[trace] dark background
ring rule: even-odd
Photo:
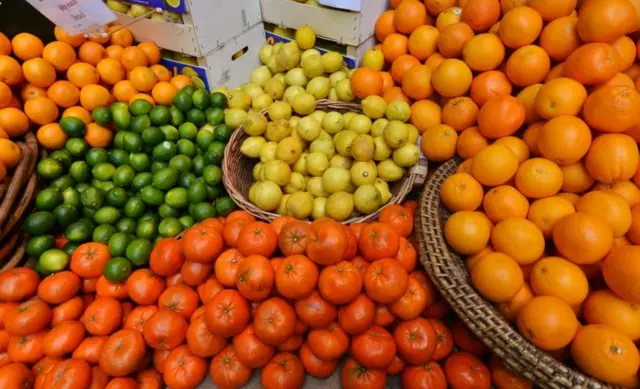
[[[53,32],[54,26],[49,20],[40,13],[25,0],[0,0],[0,32],[4,33],[10,38],[21,32],[29,32],[41,38],[45,43],[54,40],[54,36]]]

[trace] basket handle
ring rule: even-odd
[[[413,185],[414,187],[418,186],[422,186],[426,181],[428,170],[428,163],[426,159],[421,158],[417,164],[410,168],[409,173],[410,176],[415,176],[415,180]]]

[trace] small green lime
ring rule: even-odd
[[[226,216],[233,211],[237,209],[237,206],[229,196],[224,196],[219,198],[218,198],[215,204],[216,211],[219,215],[224,216]]]
[[[65,204],[73,206],[78,207],[81,205],[80,198],[80,194],[76,188],[69,187],[63,191],[62,192],[63,200],[64,204]]]
[[[187,112],[192,108],[193,104],[192,96],[185,90],[183,89],[175,95],[173,103],[176,108],[183,112]]]
[[[57,150],[53,152],[49,155],[49,158],[51,158],[59,162],[60,162],[64,169],[68,169],[69,167],[73,161],[73,159],[71,155],[67,150],[61,149],[62,150]]]
[[[99,242],[105,244],[107,244],[109,240],[116,232],[115,226],[108,224],[102,224],[97,226],[92,235],[92,240],[95,242]]]
[[[63,131],[70,137],[81,137],[85,135],[86,125],[80,118],[70,116],[60,119],[59,124]],[[96,112],[100,109],[96,109],[93,113],[95,121],[99,124],[102,124],[95,119]],[[110,114],[109,117],[110,120]]]
[[[51,182],[50,187],[58,189],[59,191],[63,191],[70,187],[74,186],[76,183],[74,179],[68,175],[64,175],[60,177]]]
[[[171,123],[173,126],[177,126],[181,125],[184,121],[184,114],[175,106],[171,106],[170,109],[171,119]]]
[[[174,187],[178,183],[179,173],[175,168],[168,167],[158,171],[154,173],[153,178],[153,186],[159,189],[163,190],[167,190]]]
[[[129,244],[133,239],[129,233],[123,232],[116,232],[109,238],[108,243],[110,255],[114,257],[121,256],[125,255],[126,249]]]
[[[225,124],[218,124],[215,128],[214,133],[214,137],[215,141],[222,142],[220,143],[226,144],[229,140],[231,136],[233,131],[230,127]]]
[[[193,85],[188,85],[184,87],[179,91],[186,93],[190,96],[192,96],[196,90],[197,88]],[[183,69],[184,71],[184,68]]]
[[[169,166],[175,169],[179,172],[186,172],[191,170],[192,166],[192,161],[188,156],[184,155],[175,155],[169,162]]]
[[[104,206],[96,211],[94,215],[94,221],[98,224],[115,224],[120,219],[121,215],[120,211],[116,208],[111,206]]]
[[[154,211],[150,210],[146,212],[138,219],[139,221],[148,220],[154,221],[155,224],[159,224],[161,220],[160,216]]]
[[[149,257],[153,248],[153,244],[147,239],[138,238],[130,243],[126,250],[126,258],[130,260],[134,265],[138,266],[142,266],[148,264]]]
[[[76,184],[75,188],[78,193],[81,194],[87,189],[91,186],[87,183],[82,183],[82,182]]]
[[[206,116],[202,110],[195,108],[191,108],[187,113],[187,121],[194,124],[199,127],[203,125],[207,122],[207,120]]]
[[[136,197],[130,197],[126,202],[124,206],[124,212],[126,217],[134,219],[138,218],[143,215],[146,210],[146,206],[144,201],[139,197],[135,196]]]
[[[123,146],[124,150],[133,153],[141,151],[144,143],[141,135],[133,132],[126,132],[123,139]]]
[[[173,142],[177,141],[180,137],[178,129],[174,126],[170,125],[164,125],[160,127],[160,129],[163,133],[166,141],[170,141]]]
[[[113,165],[117,166],[121,166],[129,164],[129,153],[124,150],[118,149],[111,149],[113,150],[109,150],[109,160]]]
[[[202,202],[197,204],[193,204],[193,206],[190,213],[196,220],[201,221],[216,216],[216,212],[215,207],[210,203],[206,202]]]
[[[91,185],[99,189],[105,193],[115,187],[115,186],[112,181],[103,181],[96,179],[91,180]]]
[[[199,176],[201,176],[203,171],[206,164],[205,163],[204,157],[202,155],[198,155],[191,161],[192,163],[192,169],[195,174]]]
[[[129,165],[122,165],[117,168],[112,178],[113,182],[116,187],[126,188],[130,186],[136,174],[135,170]]]
[[[124,136],[125,136],[127,132],[125,131],[119,131],[118,133],[117,131],[113,139],[113,146],[117,149],[123,149],[124,147]]]
[[[174,188],[168,191],[165,196],[164,201],[170,206],[176,208],[180,208],[184,207],[188,205],[188,192],[186,188],[177,187],[179,188]]]
[[[212,93],[211,94],[211,106],[217,108],[223,109],[227,108],[227,102],[228,100],[226,95],[222,93],[218,92],[214,92]]]
[[[123,232],[131,234],[135,233],[136,228],[137,224],[136,221],[130,218],[121,218],[116,224],[116,228],[119,232]]]
[[[161,205],[164,201],[165,194],[163,191],[152,186],[145,186],[140,192],[140,196],[143,201],[148,205],[157,206]]]
[[[209,107],[210,103],[210,96],[206,90],[204,89],[198,89],[193,93],[192,97],[193,105],[197,108],[201,110],[204,110]]]
[[[63,203],[64,199],[62,193],[58,189],[54,188],[45,188],[39,192],[36,198],[35,205],[36,203],[36,209],[40,211],[52,211],[54,208]]]
[[[72,156],[77,157],[82,157],[89,149],[89,147],[85,140],[81,138],[71,138],[66,142],[65,149],[70,152]]]
[[[116,170],[115,166],[107,162],[103,163],[100,163],[94,166],[92,170],[92,174],[95,179],[103,181],[107,181],[111,180]]]
[[[84,161],[74,161],[69,169],[69,175],[77,182],[89,182],[91,179],[91,171],[89,165]]]
[[[85,160],[89,166],[94,166],[100,163],[108,162],[109,158],[108,152],[106,150],[99,148],[92,148],[87,151],[85,156]]]
[[[117,283],[121,283],[127,280],[132,271],[132,263],[125,258],[121,257],[116,257],[109,260],[105,265],[103,270],[103,274],[106,279],[112,282]]]
[[[159,234],[164,237],[173,237],[179,234],[183,229],[181,222],[177,218],[171,217],[172,218],[167,218],[163,220],[160,224],[158,228]]]
[[[119,187],[115,187],[111,189],[106,193],[106,204],[118,208],[122,208],[127,203],[128,197],[127,191],[123,188]]]
[[[44,178],[46,180],[53,180],[61,176],[64,170],[62,164],[58,161],[52,158],[45,158],[38,163],[37,167],[37,171],[40,177]]]
[[[105,199],[105,195],[103,191],[90,185],[86,190],[81,193],[81,202],[83,206],[88,207],[92,209],[98,209],[102,207],[104,203]]]
[[[175,143],[168,141],[164,141],[157,145],[153,149],[153,156],[154,160],[164,161],[167,162],[177,154],[177,146]]]
[[[66,227],[78,220],[79,216],[79,212],[77,207],[67,204],[61,204],[53,210],[53,214],[55,217],[58,224],[63,227]]]
[[[46,234],[51,232],[55,226],[56,220],[53,214],[49,212],[45,211],[39,211],[29,215],[23,222],[23,227],[24,231],[31,235],[39,235]]]
[[[38,258],[46,251],[55,247],[55,240],[53,236],[49,235],[32,236],[27,242],[25,247],[25,251],[27,255],[31,257]]]
[[[145,100],[141,99],[139,99],[132,102],[131,103],[129,109],[134,116],[138,116],[145,115],[149,114],[152,110],[153,109],[153,105],[149,102]]]
[[[192,226],[196,223],[196,220],[190,215],[184,215],[179,218],[180,223],[181,223],[184,229],[188,228]]]
[[[103,106],[95,108],[92,112],[92,117],[95,122],[103,126],[105,126],[109,125],[112,121],[112,114],[110,109],[104,106]]]
[[[110,111],[112,114],[116,111],[123,110],[128,110],[129,108],[129,104],[125,102],[115,102],[109,107]]]
[[[155,127],[148,127],[142,131],[141,135],[144,142],[146,144],[154,146],[160,143],[165,140],[164,134],[159,128]]]
[[[71,241],[69,241],[64,245],[63,250],[67,255],[71,256],[75,250],[76,248],[80,246],[80,243]]]
[[[138,172],[145,172],[149,171],[151,163],[150,159],[148,155],[144,153],[131,153],[129,159],[130,157],[130,165]]]
[[[139,191],[144,187],[152,184],[153,175],[149,172],[143,172],[138,174],[134,177],[134,178],[132,182],[131,187],[134,191]]]
[[[204,167],[203,176],[205,182],[210,185],[215,185],[222,181],[222,171],[219,166],[213,165],[209,165]]]
[[[191,184],[199,179],[196,175],[190,172],[184,172],[180,174],[179,183],[179,185],[183,188],[188,189]]]
[[[207,185],[207,199],[211,201],[212,201],[218,198],[223,192],[223,187],[220,183],[216,185]]]
[[[190,140],[186,139],[181,139],[177,141],[178,150],[178,154],[190,157],[194,157],[197,153],[196,145]]]
[[[196,142],[201,151],[206,151],[211,144],[212,144],[215,139],[214,135],[212,132],[205,130],[200,130],[197,135],[196,138]]]
[[[48,272],[57,272],[65,269],[69,262],[69,255],[65,252],[59,249],[48,249],[40,256],[39,261],[40,264],[43,269]]]
[[[132,117],[131,113],[127,110],[117,110],[113,112],[113,121],[116,127],[120,130],[127,130],[131,127],[132,121]]]
[[[198,131],[198,129],[194,124],[189,122],[186,122],[179,126],[178,131],[179,129],[180,138],[185,139],[195,139],[197,135]]]
[[[208,123],[214,126],[215,126],[224,122],[224,116],[225,118],[224,110],[220,108],[216,108],[212,107],[208,109],[207,108],[206,114]]]
[[[83,207],[82,210],[82,215],[85,219],[90,221],[92,222],[96,211],[95,209],[87,207]]]
[[[143,116],[138,116],[133,119],[131,123],[130,130],[135,133],[142,134],[143,131],[151,126],[151,122],[149,116],[147,115],[141,115]]]
[[[154,174],[158,171],[169,167],[168,163],[163,161],[156,161],[154,160],[151,165],[151,173]]]
[[[136,230],[136,236],[140,238],[146,239],[153,240],[157,234],[158,230],[156,223],[152,220],[141,220],[138,224]]]
[[[206,184],[199,180],[191,184],[188,189],[188,199],[189,203],[196,204],[205,201],[207,196],[206,189]]]
[[[158,213],[161,218],[177,217],[181,214],[180,213],[178,209],[174,208],[169,205],[165,203],[161,205],[158,209]]]
[[[149,114],[150,119],[152,124],[158,126],[169,124],[171,118],[171,114],[168,107],[159,105],[154,107]]]
[[[87,219],[83,218],[69,225],[65,228],[64,233],[65,237],[71,241],[78,242],[85,242],[91,239],[94,226],[92,222]]]

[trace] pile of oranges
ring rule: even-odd
[[[457,157],[463,160],[457,172],[441,185],[441,200],[453,213],[444,226],[444,235],[451,248],[466,257],[472,285],[510,321],[529,342],[563,360],[571,361],[582,371],[605,382],[637,388],[640,357],[636,343],[640,338],[640,290],[640,157],[637,143],[640,139],[640,44],[637,40],[640,27],[640,2],[628,0],[393,0],[392,8],[379,17],[374,31],[381,44],[366,55],[363,68],[355,71],[351,88],[361,97],[380,95],[389,101],[400,98],[412,104],[412,122],[421,133],[421,149],[431,161],[444,161]]]

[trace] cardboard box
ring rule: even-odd
[[[168,68],[172,73],[172,75],[184,74],[188,75],[193,72],[185,72],[186,68],[193,70],[197,76],[204,84],[207,90],[211,91],[207,68],[203,66],[198,66],[181,62],[173,59],[165,58],[161,58],[160,64]]]
[[[366,5],[357,11],[307,5],[290,0],[260,0],[263,18],[264,21],[283,27],[297,29],[305,25],[312,27],[318,36],[330,40],[343,44],[354,46],[360,46],[374,34],[374,26],[379,15],[387,9],[388,0],[367,0]]]

